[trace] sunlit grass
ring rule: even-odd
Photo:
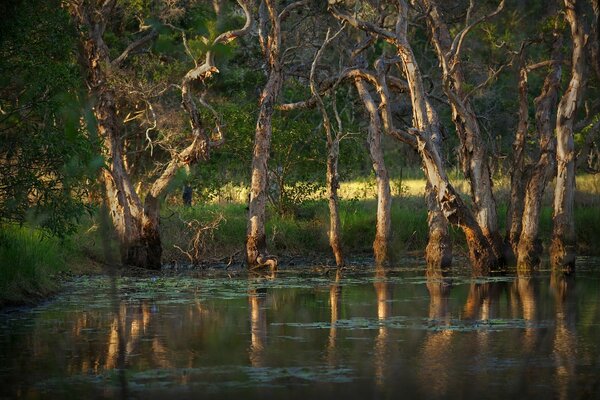
[[[375,177],[340,182],[338,193],[341,200],[364,199],[362,200],[375,199],[377,195]],[[600,174],[584,174],[576,177],[576,187],[577,193],[576,202],[582,204],[600,203]],[[403,179],[395,177],[391,179],[390,185],[393,196],[399,197],[422,196],[425,191],[426,179],[412,177]],[[246,204],[248,198],[249,188],[241,185],[227,184],[220,189],[215,197],[211,199],[208,203],[216,204],[233,203]],[[494,192],[500,203],[508,199],[510,177],[494,178]],[[468,196],[470,192],[468,182],[454,172],[450,180],[452,184],[461,194]],[[554,181],[545,190],[544,202],[550,202],[553,193]],[[306,197],[306,200],[321,200],[326,198],[325,193],[315,193]],[[180,199],[176,196],[172,196],[170,202],[174,204],[180,204]]]

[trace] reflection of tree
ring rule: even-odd
[[[538,337],[539,330],[533,324],[536,320],[537,307],[536,302],[536,284],[537,280],[533,278],[528,270],[519,269],[517,272],[517,277],[512,286],[511,305],[513,309],[513,313],[517,314],[521,313],[523,319],[527,324],[524,330],[523,339],[521,346],[524,353],[529,354],[534,351]]]
[[[443,328],[449,326],[451,318],[449,311],[449,299],[451,288],[451,280],[447,275],[446,271],[438,268],[428,268],[426,285],[430,296],[429,311],[430,326],[438,328],[428,333],[424,341],[419,371],[419,377],[423,388],[428,391],[430,396],[437,397],[442,396],[446,393],[449,382],[448,367],[451,363],[449,351],[454,330]]]
[[[335,363],[335,354],[336,344],[337,328],[336,324],[340,316],[341,300],[341,294],[342,288],[340,284],[341,273],[339,269],[336,272],[335,280],[331,283],[329,296],[331,312],[331,324],[329,334],[327,353],[328,364],[332,367]]]
[[[384,321],[391,316],[391,289],[389,284],[386,280],[386,270],[382,265],[376,267],[374,287],[376,292],[377,302],[377,314],[380,324],[378,334],[375,340],[374,355],[375,377],[377,385],[382,386],[385,384],[385,376],[387,364],[386,356],[388,351],[388,328]]]
[[[251,342],[249,350],[249,354],[250,362],[253,367],[263,367],[265,363],[264,354],[266,343],[267,331],[266,308],[265,310],[266,294],[267,292],[265,288],[259,288],[249,290],[250,319],[251,325]]]
[[[573,275],[566,275],[561,272],[554,272],[551,277],[550,287],[555,297],[556,323],[553,347],[553,352],[556,369],[556,380],[558,392],[558,399],[570,399],[569,393],[575,377],[577,356],[576,351],[577,346],[576,331],[576,321],[575,280]]]

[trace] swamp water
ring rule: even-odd
[[[600,259],[581,260],[575,276],[556,275],[544,270],[527,277],[516,274],[472,278],[467,271],[452,270],[445,276],[425,271],[424,267],[380,269],[359,268],[339,275],[334,270],[326,274],[310,270],[280,271],[276,277],[240,274],[236,276],[117,278],[99,277],[74,279],[62,294],[44,305],[0,314],[0,398],[175,398],[409,398],[533,398],[556,399],[600,398]]]

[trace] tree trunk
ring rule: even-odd
[[[527,180],[525,169],[525,145],[528,129],[528,115],[529,111],[528,102],[528,96],[527,69],[522,58],[519,70],[519,120],[513,144],[513,153],[512,168],[510,174],[510,196],[506,219],[505,258],[512,261],[515,260],[516,255],[522,228],[522,219],[524,204],[524,199],[523,195]]]
[[[402,61],[402,66],[408,82],[413,110],[413,123],[417,130],[417,147],[421,156],[425,173],[436,195],[441,210],[449,222],[459,226],[463,229],[469,249],[469,257],[473,267],[477,270],[484,273],[498,263],[498,257],[475,219],[458,194],[449,182],[443,167],[438,147],[432,140],[433,135],[441,137],[440,133],[433,131],[439,128],[437,115],[427,100],[418,64],[406,36],[407,22],[407,5],[405,0],[399,1],[401,8],[397,26],[397,36],[398,55]]]
[[[280,62],[280,48],[281,40],[280,23],[274,0],[263,0],[267,8],[271,24],[266,51],[269,59],[269,77],[260,97],[259,113],[256,126],[253,156],[246,244],[246,256],[248,267],[252,268],[267,265],[273,267],[277,265],[276,259],[268,255],[266,246],[265,217],[267,198],[267,170],[272,134],[272,118],[274,107],[281,90],[283,78],[282,68]]]
[[[338,209],[338,196],[337,192],[339,188],[338,161],[339,155],[339,141],[337,137],[327,143],[328,154],[327,159],[327,172],[326,179],[328,203],[330,218],[329,235],[329,243],[334,255],[336,262],[336,266],[340,267],[344,265],[344,260],[340,236],[341,226]]]
[[[425,195],[428,211],[428,226],[429,232],[428,243],[425,252],[425,257],[428,267],[437,268],[446,268],[451,266],[452,260],[452,243],[449,235],[448,222],[439,208],[435,192],[428,181],[426,185]]]
[[[338,115],[338,131],[334,136],[329,116],[323,101],[319,93],[315,77],[316,67],[324,49],[341,31],[331,37],[329,29],[321,46],[317,51],[311,66],[309,81],[312,95],[314,96],[318,107],[323,119],[323,125],[326,135],[327,150],[326,173],[326,182],[330,220],[329,229],[329,243],[335,258],[337,267],[344,266],[344,260],[341,242],[341,227],[339,215],[338,204],[339,175],[338,172],[339,148],[341,133],[341,121]]]
[[[126,265],[155,268],[160,267],[160,259],[157,264],[153,258],[154,252],[148,246],[153,246],[154,240],[147,240],[143,227],[143,209],[142,204],[126,172],[123,157],[123,143],[121,137],[121,127],[117,115],[115,95],[107,84],[106,68],[110,65],[109,51],[102,37],[105,27],[105,20],[110,10],[102,10],[103,15],[95,16],[96,10],[91,10],[83,4],[72,4],[69,10],[79,27],[82,47],[82,59],[88,74],[87,79],[90,94],[95,97],[94,112],[97,124],[98,133],[104,148],[107,165],[102,174],[102,181],[104,185],[110,215],[118,237],[120,246],[121,262]]]
[[[375,36],[381,37],[396,48],[401,61],[401,66],[408,83],[411,98],[414,128],[406,132],[401,132],[393,128],[391,115],[388,109],[389,103],[385,73],[378,73],[379,86],[378,90],[382,96],[381,110],[384,115],[384,125],[388,133],[414,145],[418,151],[422,161],[422,166],[436,196],[440,209],[448,221],[458,226],[464,231],[469,249],[469,257],[474,269],[484,273],[491,267],[498,264],[499,258],[475,219],[447,178],[438,146],[435,141],[435,137],[440,137],[438,118],[436,112],[429,103],[424,90],[422,78],[416,58],[407,39],[408,13],[408,6],[406,0],[398,0],[399,12],[394,33],[368,22],[359,20],[350,15],[341,13],[334,6],[330,6],[333,15],[358,29],[366,31]]]
[[[525,190],[521,232],[517,252],[517,265],[521,268],[529,269],[537,266],[542,249],[538,236],[540,215],[543,196],[545,189],[555,173],[555,151],[554,124],[552,120],[552,110],[556,107],[558,87],[559,88],[562,71],[561,63],[562,59],[562,39],[560,34],[556,32],[552,55],[554,62],[545,79],[541,93],[534,101],[535,105],[536,127],[539,138],[540,155],[532,170],[531,176]]]
[[[373,245],[376,263],[380,264],[386,261],[388,257],[391,228],[391,202],[392,204],[389,175],[384,162],[383,151],[381,147],[381,133],[382,123],[378,113],[378,109],[369,92],[366,83],[360,79],[355,79],[355,85],[358,92],[369,115],[369,125],[367,142],[372,163],[376,178],[377,188],[377,206],[376,229],[375,239]]]
[[[557,135],[557,176],[554,197],[554,207],[552,241],[550,250],[551,262],[554,267],[573,269],[575,265],[575,249],[576,243],[574,219],[575,168],[574,155],[573,125],[578,105],[582,96],[585,62],[584,55],[585,37],[576,0],[565,0],[566,18],[570,25],[573,44],[571,79],[568,87],[558,105],[556,129]]]
[[[472,200],[475,207],[476,219],[484,234],[492,245],[497,256],[502,259],[502,239],[498,230],[496,202],[493,193],[493,188],[485,144],[482,137],[476,116],[468,96],[464,89],[464,76],[458,59],[460,49],[455,49],[456,54],[452,54],[453,43],[449,31],[438,10],[435,0],[422,0],[425,8],[428,9],[427,20],[434,46],[443,71],[444,90],[450,102],[453,119],[461,145],[460,150],[460,156],[463,173],[470,183]],[[456,59],[448,59],[449,56]]]

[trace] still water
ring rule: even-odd
[[[429,272],[423,267],[381,269],[362,268],[340,273],[311,270],[281,271],[275,276],[239,275],[130,278],[97,277],[73,280],[61,295],[42,306],[0,313],[0,398],[232,398],[398,398],[533,398],[556,399],[600,398],[600,260],[582,260],[574,277],[542,271],[531,275],[510,274],[472,278],[467,271]]]

